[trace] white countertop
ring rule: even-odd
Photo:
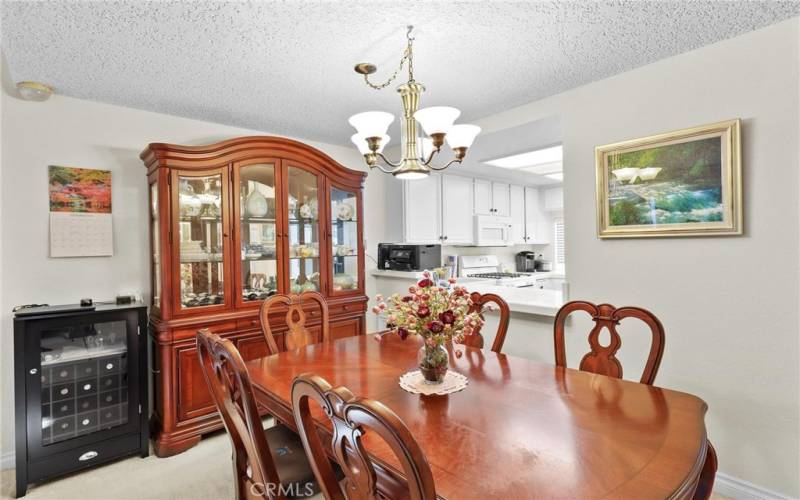
[[[475,291],[481,293],[492,293],[500,296],[507,302],[512,312],[523,313],[554,317],[564,302],[561,290],[550,290],[531,287],[520,287],[496,286],[493,282],[484,279],[466,278],[459,278],[457,283],[465,287],[471,292]],[[372,270],[372,276],[397,280],[402,279],[412,281],[422,278],[422,271],[407,271],[379,270]],[[564,274],[557,272],[543,272],[539,273],[531,273],[537,278],[564,278]]]

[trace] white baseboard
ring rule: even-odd
[[[15,452],[7,452],[0,455],[0,470],[13,469],[15,468]]]
[[[727,475],[723,473],[717,472],[713,489],[713,492],[736,500],[790,500],[791,498],[784,495],[767,489],[744,480]]]

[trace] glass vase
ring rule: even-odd
[[[448,352],[443,345],[437,345],[433,347],[424,344],[418,352],[418,360],[420,370],[426,382],[432,384],[439,384],[443,382],[448,369]]]

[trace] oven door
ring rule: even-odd
[[[512,227],[510,218],[504,217],[475,215],[475,246],[510,246],[512,243],[511,230]]]

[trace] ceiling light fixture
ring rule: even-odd
[[[45,101],[53,94],[53,89],[49,86],[42,83],[30,81],[17,82],[16,87],[20,95],[24,100],[33,101]]]
[[[486,161],[483,163],[502,168],[515,169],[550,163],[561,162],[563,154],[562,146],[558,145],[533,151]]]
[[[401,60],[399,67],[387,81],[381,84],[374,84],[369,81],[369,75],[375,73],[377,69],[375,65],[368,63],[360,63],[355,66],[355,71],[363,75],[366,83],[373,89],[380,90],[386,87],[395,79],[406,64],[408,68],[408,81],[397,88],[403,103],[402,132],[401,142],[402,160],[396,164],[390,161],[381,153],[390,139],[387,134],[388,128],[395,118],[391,113],[376,111],[363,112],[350,117],[349,122],[358,132],[350,138],[363,155],[368,166],[391,174],[400,179],[408,180],[425,178],[433,171],[443,170],[455,163],[461,163],[481,128],[475,125],[463,124],[454,125],[455,120],[459,117],[460,111],[456,108],[440,106],[418,109],[420,96],[426,87],[414,80],[413,69],[413,26],[408,26],[407,35],[407,47]],[[432,159],[440,150],[445,141],[452,148],[455,158],[443,166],[433,166]],[[429,137],[419,140],[417,133],[417,120]]]

